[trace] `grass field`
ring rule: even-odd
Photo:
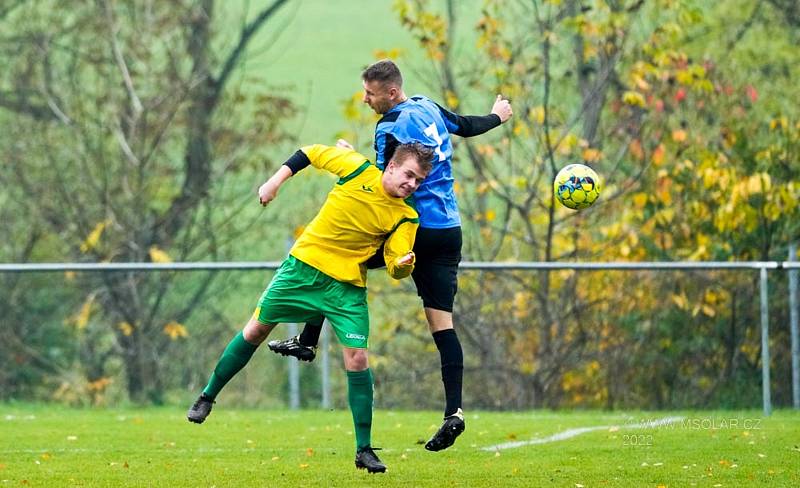
[[[0,486],[360,486],[527,486],[595,487],[628,486],[677,487],[800,486],[800,413],[782,410],[765,419],[757,412],[684,412],[630,413],[576,412],[472,413],[467,416],[467,429],[454,447],[439,453],[428,453],[419,443],[436,429],[438,413],[376,411],[372,444],[385,448],[379,454],[390,470],[385,474],[370,475],[353,467],[354,448],[349,411],[278,411],[234,410],[218,405],[207,422],[199,426],[186,422],[183,408],[115,409],[68,409],[61,407],[7,405],[0,407]]]

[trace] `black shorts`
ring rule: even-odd
[[[460,227],[442,229],[418,228],[415,243],[413,250],[416,256],[416,262],[412,277],[417,287],[418,295],[422,298],[423,306],[452,313],[457,287],[457,274],[458,266],[461,260],[462,235]],[[365,263],[368,269],[375,269],[384,267],[383,256],[383,247]]]
[[[457,290],[457,278],[458,266],[461,260],[462,235],[460,227],[441,229],[419,228],[416,235],[414,250],[416,257],[416,262],[412,277],[425,307],[449,312],[453,311],[454,301]]]

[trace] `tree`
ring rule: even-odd
[[[702,8],[690,1],[643,2],[639,1],[579,2],[572,0],[513,2],[485,1],[472,33],[464,34],[458,4],[448,0],[440,10],[432,1],[396,1],[398,16],[427,54],[433,90],[449,107],[467,112],[480,94],[501,93],[511,98],[515,111],[513,122],[499,140],[460,140],[456,168],[462,214],[467,216],[465,240],[468,257],[481,260],[584,260],[767,259],[795,233],[796,169],[792,166],[793,136],[787,134],[773,151],[763,147],[794,120],[772,115],[771,137],[765,122],[757,123],[772,108],[754,105],[758,83],[772,80],[765,70],[797,65],[789,31],[753,42],[753,33],[775,24],[776,15],[791,26],[793,10],[779,1],[742,9],[737,1]],[[604,273],[541,272],[536,281],[521,273],[501,279],[493,273],[461,278],[456,320],[473,351],[471,383],[481,387],[472,392],[484,405],[502,397],[504,406],[594,404],[697,405],[711,400],[715,385],[730,378],[740,350],[753,344],[746,303],[755,288],[737,281],[694,280],[686,287],[671,279]],[[593,165],[605,182],[600,202],[588,211],[572,213],[554,204],[551,182],[559,168],[572,161]],[[753,59],[765,72],[746,81],[736,74],[736,63]],[[677,339],[686,320],[703,323],[682,346]],[[665,374],[654,381],[638,374],[642,364],[652,364]],[[774,56],[765,55],[763,47],[778,39],[785,43]],[[797,91],[786,76],[781,99]],[[462,49],[464,39],[475,39],[476,51]],[[758,49],[764,58],[748,56],[747,49]],[[719,341],[699,341],[705,332]],[[732,155],[737,140],[742,151]],[[705,382],[681,381],[689,376]],[[682,378],[677,371],[696,373]],[[748,370],[756,369],[756,355]]]
[[[260,89],[248,97],[230,83],[252,39],[287,1],[273,0],[242,25],[233,46],[222,46],[217,33],[215,2],[208,0],[163,3],[144,1],[119,3],[109,0],[91,3],[19,2],[0,12],[4,28],[0,43],[6,63],[0,79],[0,114],[10,127],[3,140],[3,153],[10,166],[0,174],[3,184],[17,188],[19,197],[13,206],[36,233],[30,240],[35,253],[43,240],[52,243],[45,257],[75,261],[165,261],[171,259],[220,259],[228,243],[246,230],[248,222],[233,219],[245,200],[227,194],[224,183],[252,166],[261,146],[288,139],[275,125],[291,111],[290,101]],[[160,401],[165,385],[162,370],[169,367],[172,344],[188,333],[182,324],[193,315],[195,306],[209,293],[215,276],[212,272],[190,281],[168,274],[116,273],[76,276],[72,285],[81,288],[84,299],[72,322],[78,330],[92,328],[94,340],[82,357],[89,383],[105,377],[109,360],[120,360],[125,370],[128,394],[133,401]]]

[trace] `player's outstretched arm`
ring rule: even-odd
[[[507,121],[513,114],[513,110],[509,101],[498,94],[492,107],[492,111],[488,115],[480,116],[470,115],[464,116],[453,113],[442,107],[437,105],[446,124],[447,128],[450,133],[464,137],[471,137],[483,134]]]

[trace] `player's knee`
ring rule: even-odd
[[[428,321],[429,329],[431,333],[438,332],[442,330],[453,329],[452,313],[447,311],[437,309],[429,307],[425,307],[425,314]]]
[[[261,324],[256,319],[251,319],[244,328],[243,332],[243,336],[246,341],[252,344],[261,344],[268,336],[272,328],[272,326]]]
[[[345,369],[349,371],[363,371],[369,368],[368,359],[368,354],[366,349],[359,349],[345,348],[343,353],[344,355]]]

